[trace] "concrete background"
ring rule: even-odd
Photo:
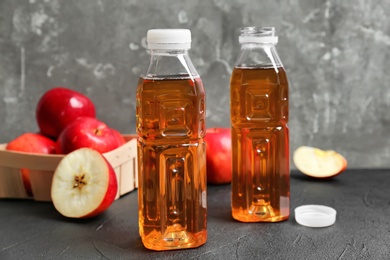
[[[291,151],[302,145],[308,145],[337,150],[348,158],[350,168],[390,168],[390,73],[386,72],[390,65],[390,3],[386,0],[371,1],[367,0],[316,0],[266,1],[246,0],[182,1],[166,0],[162,1],[128,0],[107,1],[53,0],[0,0],[0,143],[6,142],[25,132],[37,131],[35,120],[35,105],[46,90],[56,86],[65,86],[87,94],[95,102],[98,118],[124,133],[135,133],[135,90],[139,75],[145,72],[149,59],[145,49],[145,38],[147,30],[153,28],[187,28],[192,31],[193,43],[190,55],[203,80],[207,94],[207,127],[229,127],[229,77],[238,52],[238,28],[251,25],[276,27],[279,37],[278,52],[286,68],[290,83],[290,109]]]

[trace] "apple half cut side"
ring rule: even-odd
[[[325,151],[318,148],[305,146],[300,146],[302,147],[297,148],[293,155],[293,160],[296,167],[300,171],[306,175],[317,178],[328,178],[336,176],[343,172],[347,167],[347,160],[340,154],[332,150]]]
[[[118,187],[115,173],[112,167],[102,154],[90,148],[81,148],[70,153],[63,158],[54,172],[51,189],[51,199],[57,211],[66,217],[73,218],[87,218],[95,216],[106,210],[114,201],[117,193]]]

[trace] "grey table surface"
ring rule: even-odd
[[[291,214],[289,220],[277,223],[240,223],[232,219],[230,209],[230,185],[208,186],[208,242],[199,248],[193,249],[159,252],[151,251],[144,248],[138,234],[137,190],[117,200],[105,213],[95,218],[86,220],[66,219],[57,212],[51,203],[6,199],[0,200],[0,259],[390,259],[390,170],[349,170],[331,180],[315,180],[293,171],[291,175]],[[304,204],[319,204],[331,206],[337,210],[337,220],[333,226],[325,228],[310,228],[298,225],[294,217],[294,208]]]

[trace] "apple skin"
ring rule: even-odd
[[[56,139],[66,126],[77,118],[82,116],[95,117],[96,113],[95,107],[92,101],[86,96],[76,91],[62,87],[57,87],[47,91],[40,99],[36,108],[36,120],[42,134]]]
[[[6,150],[21,152],[29,153],[44,154],[54,154],[56,145],[54,141],[47,137],[41,134],[37,133],[25,133],[9,142],[6,147]],[[30,173],[28,169],[21,169],[23,183],[28,196],[32,196],[32,189],[30,179]]]
[[[115,200],[117,194],[118,188],[118,183],[116,177],[115,171],[112,167],[110,163],[103,157],[106,162],[109,169],[109,182],[108,186],[107,191],[102,202],[101,203],[95,210],[90,213],[86,215],[81,217],[82,218],[89,218],[94,217],[102,213],[108,209]]]
[[[71,123],[62,131],[57,140],[56,145],[56,152],[59,154],[67,154],[71,152],[80,148],[91,148],[101,153],[105,153],[115,149],[119,147],[125,143],[125,139],[114,129],[109,128],[106,124],[92,117],[78,117],[75,121]]]
[[[116,136],[118,143],[118,147],[124,144],[125,142],[126,144],[126,141],[124,137],[120,134],[120,132],[115,129],[111,128],[111,132],[112,131],[114,136]]]
[[[104,156],[102,156],[106,163],[109,171],[109,181],[106,194],[105,194],[104,198],[101,203],[95,210],[90,213],[86,215],[81,217],[82,218],[90,218],[98,215],[102,213],[110,207],[111,205],[115,200],[117,194],[118,188],[118,184],[116,176],[115,171],[111,165],[108,161]]]
[[[206,150],[207,172],[207,182],[210,184],[226,184],[231,182],[232,178],[232,153],[231,134],[231,130],[228,128],[210,128],[206,130],[205,143],[206,141]]]

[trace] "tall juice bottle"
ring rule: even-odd
[[[206,220],[207,211],[206,183],[205,130],[205,94],[202,82],[192,63],[188,53],[191,43],[191,31],[183,29],[154,29],[147,32],[147,41],[151,56],[149,67],[146,74],[140,77],[137,89],[136,99],[137,103],[136,110],[138,140],[139,198],[139,232],[143,243],[146,248],[154,250],[168,250],[197,247],[205,243],[207,239]]]
[[[289,132],[287,124],[288,120],[288,83],[285,70],[279,58],[275,47],[278,40],[273,27],[246,27],[241,29],[239,39],[241,50],[231,77],[231,114],[232,150],[232,215],[234,219],[244,222],[275,222],[288,219],[289,215],[290,187],[289,177],[290,173],[289,164]]]

